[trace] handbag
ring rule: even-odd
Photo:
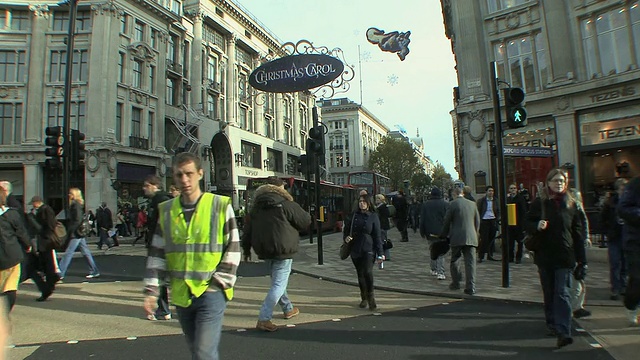
[[[523,241],[526,249],[530,251],[538,251],[541,245],[541,241],[540,237],[535,235],[540,235],[539,233],[533,234],[528,233],[525,237]],[[545,214],[545,210],[544,203],[541,199],[541,220],[542,220],[546,217]]]
[[[353,227],[355,219],[355,213],[354,213],[351,224],[350,229],[350,233],[349,235],[352,239],[351,241],[347,242],[343,240],[343,242],[340,248],[339,255],[340,253],[340,259],[343,260],[347,259],[350,256],[353,239],[353,232]]]
[[[386,239],[383,243],[382,246],[384,251],[385,250],[391,249],[393,248],[393,244],[391,240],[390,239]]]

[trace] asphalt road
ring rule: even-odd
[[[272,333],[266,333],[251,329],[245,331],[225,330],[222,337],[221,359],[367,359],[371,360],[408,359],[462,359],[477,358],[569,360],[600,359],[613,359],[605,350],[592,347],[593,339],[585,333],[576,335],[574,344],[558,351],[555,347],[555,338],[547,337],[539,309],[527,305],[499,302],[466,300],[400,311],[384,312],[378,316],[369,314],[337,321],[332,320],[301,324]],[[141,337],[133,340],[120,339],[85,341],[76,344],[56,343],[42,345],[26,359],[188,359],[188,350],[181,335]]]

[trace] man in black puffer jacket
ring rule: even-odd
[[[292,196],[285,190],[283,181],[275,177],[270,177],[267,184],[261,186],[256,190],[253,204],[243,230],[242,243],[245,259],[249,257],[252,247],[259,258],[265,260],[271,269],[271,287],[262,305],[256,327],[257,329],[271,332],[277,330],[277,326],[271,322],[273,310],[276,303],[280,304],[286,320],[299,314],[299,309],[293,306],[287,295],[287,286],[292,264],[292,258],[298,250],[299,236],[299,231],[307,229],[311,222],[310,215],[294,202]]]
[[[638,308],[640,304],[640,176],[636,176],[626,186],[618,204],[618,215],[624,220],[623,233],[623,248],[625,258],[627,262],[628,280],[624,302],[630,324],[637,326],[639,322],[639,317]]]

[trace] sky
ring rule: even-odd
[[[334,98],[347,97],[356,103],[360,103],[392,130],[397,130],[397,126],[404,128],[410,137],[415,137],[418,130],[425,143],[425,153],[434,161],[440,162],[455,180],[452,122],[449,112],[453,109],[452,92],[457,83],[454,58],[449,40],[445,35],[440,0],[397,0],[399,3],[365,0],[326,0],[313,2],[297,0],[235,0],[283,42],[305,39],[317,46],[342,49],[346,62],[354,67],[355,77],[350,83],[350,89],[347,93],[335,94]],[[411,31],[409,48],[410,52],[403,62],[395,53],[384,52],[366,40],[366,32],[371,26],[387,32],[397,31],[402,32]]]

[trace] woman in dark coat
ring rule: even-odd
[[[572,192],[568,190],[568,174],[562,169],[552,169],[546,177],[546,185],[540,192],[540,197],[534,200],[529,211],[525,225],[529,233],[534,235],[539,240],[539,247],[535,252],[534,261],[538,268],[544,299],[544,309],[547,326],[552,333],[557,336],[557,346],[562,347],[572,343],[571,330],[572,312],[570,290],[572,282],[576,280],[583,280],[586,273],[585,237],[578,202]]]
[[[390,249],[387,244],[388,244],[388,240],[387,235],[390,228],[390,223],[389,221],[390,213],[387,205],[385,196],[382,194],[377,194],[375,197],[376,211],[380,221],[381,230],[381,234],[383,245],[385,260],[390,260]]]
[[[370,197],[365,195],[359,197],[357,209],[347,220],[343,231],[345,243],[352,242],[350,255],[357,272],[359,285],[361,296],[360,308],[364,308],[368,305],[370,310],[377,310],[373,289],[373,268],[374,258],[379,263],[384,260],[380,222]]]

